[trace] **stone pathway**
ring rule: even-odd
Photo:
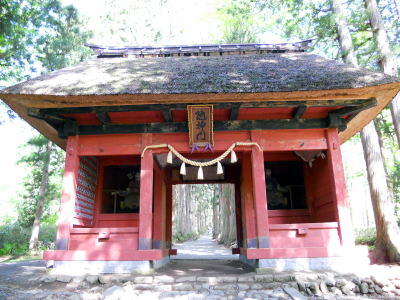
[[[239,255],[237,254],[233,255],[231,249],[219,244],[208,235],[204,235],[199,237],[199,239],[178,244],[179,243],[174,244],[173,248],[178,250],[178,255],[170,257],[174,260],[177,259],[181,259],[198,260],[196,259],[205,260],[203,259],[212,260],[239,260]]]

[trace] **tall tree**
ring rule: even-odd
[[[62,6],[59,0],[46,0],[42,1],[28,0],[5,0],[0,2],[0,89],[4,86],[22,79],[27,79],[32,76],[62,68],[84,60],[90,56],[91,52],[84,44],[90,38],[92,33],[84,29],[85,25],[78,13],[77,9],[72,6]],[[0,119],[0,124],[9,118],[16,118],[15,113],[0,100],[0,112],[6,117]]]
[[[23,227],[32,227],[32,231],[29,246],[31,250],[36,249],[38,245],[38,239],[40,228],[40,224],[43,216],[49,214],[48,208],[50,201],[59,197],[62,174],[63,154],[59,148],[42,135],[38,135],[30,139],[24,146],[26,154],[21,157],[18,163],[26,166],[28,171],[27,175],[24,179],[24,189],[21,195],[18,205],[18,222]]]
[[[10,83],[42,73],[48,72],[74,64],[87,58],[91,54],[84,44],[90,36],[89,32],[82,30],[83,24],[77,11],[73,6],[63,6],[59,0],[46,0],[42,1],[28,0],[6,0],[0,2],[0,85]],[[19,221],[22,226],[32,226],[32,232],[29,245],[31,251],[37,247],[41,220],[48,203],[49,194],[55,195],[56,191],[49,180],[51,165],[51,156],[58,152],[53,144],[40,135],[28,141],[28,145],[35,148],[35,151],[19,160],[31,167],[31,176],[25,179],[24,185],[26,189],[18,208],[19,214]],[[55,170],[62,170],[62,159],[56,159],[55,164]]]
[[[39,62],[46,64],[49,59],[53,62],[58,59],[68,59],[72,64],[84,58],[78,55],[72,59],[72,53],[81,53],[85,51],[83,43],[88,37],[87,33],[82,32],[81,23],[76,9],[71,6],[63,7],[59,0],[45,0],[41,1],[31,0],[5,0],[0,2],[0,84],[8,82],[14,82],[22,79],[26,79],[34,74],[56,69],[47,65],[41,65]],[[57,48],[58,53],[56,57],[50,58],[47,52],[51,44],[54,51]],[[54,46],[54,40],[63,41]],[[67,30],[70,34],[67,36]]]
[[[370,122],[361,132],[361,137],[366,164],[372,202],[374,211],[377,234],[376,250],[379,257],[387,257],[392,261],[396,261],[400,260],[400,231],[395,219],[393,202],[390,195],[390,191],[386,179],[386,173],[378,136],[374,122]],[[342,6],[341,0],[332,0],[332,8],[335,14],[336,25],[338,30],[338,37],[344,62],[358,66],[354,51],[350,31],[347,25],[345,11]]]
[[[51,148],[51,141],[47,140],[43,157],[43,163],[41,171],[41,178],[40,182],[39,191],[37,198],[35,217],[33,222],[31,235],[29,243],[29,250],[35,250],[38,246],[38,241],[41,221],[43,213],[43,208],[46,194],[48,189],[49,173],[50,160]]]
[[[398,76],[397,64],[396,60],[391,51],[388,36],[380,13],[377,4],[376,0],[364,0],[372,30],[373,35],[376,43],[378,52],[380,57],[380,65],[384,73],[394,76]],[[395,130],[397,141],[400,146],[400,93],[393,100],[390,104],[390,109]]]

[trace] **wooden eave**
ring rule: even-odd
[[[39,109],[54,108],[93,107],[107,106],[148,105],[190,103],[194,104],[199,103],[241,103],[245,104],[250,102],[255,103],[269,103],[287,101],[304,101],[306,106],[314,101],[321,101],[332,102],[332,107],[335,101],[339,100],[343,101],[348,100],[376,98],[376,106],[365,110],[352,117],[347,124],[347,128],[340,133],[341,144],[359,131],[379,113],[396,95],[400,89],[400,82],[380,85],[361,88],[329,90],[307,91],[280,92],[258,93],[237,93],[193,94],[143,94],[99,95],[63,96],[41,95],[24,95],[0,94],[0,98],[6,103],[24,119],[39,131],[64,149],[66,146],[66,141],[58,136],[57,131],[45,121],[28,116],[28,110],[35,108]],[[107,116],[103,114],[103,120],[107,122]]]

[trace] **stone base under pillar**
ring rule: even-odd
[[[89,274],[94,275],[110,273],[117,273],[124,274],[128,273],[147,274],[151,273],[155,270],[167,264],[170,260],[169,255],[160,260],[144,261],[54,261],[54,267],[51,273],[53,274],[74,275],[78,275]]]
[[[346,256],[328,257],[295,258],[286,258],[264,259],[248,259],[243,255],[239,255],[239,260],[245,264],[250,266],[256,269],[268,271],[268,270],[277,272],[288,271],[326,271],[349,272],[354,272],[356,268],[362,269],[369,265],[370,261],[369,260],[367,251],[360,249],[362,251],[355,251],[350,255]]]

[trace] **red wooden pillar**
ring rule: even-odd
[[[259,248],[270,248],[269,232],[268,215],[266,192],[265,176],[264,167],[264,159],[263,152],[257,147],[253,146],[251,151],[252,165],[253,191],[254,202],[255,210],[256,222],[258,245]],[[251,137],[252,141],[261,144],[259,137],[257,132],[251,131]]]
[[[330,179],[336,210],[335,214],[339,225],[339,233],[342,245],[348,247],[354,246],[354,238],[352,229],[352,225],[349,206],[347,196],[347,192],[340,146],[338,132],[336,128],[331,128],[326,130],[328,146],[327,156],[330,173]]]
[[[161,170],[157,164],[155,164],[154,185],[154,207],[153,230],[153,249],[164,249],[165,247],[166,208],[166,194],[165,196],[166,188],[166,184],[165,184],[163,171]]]
[[[141,159],[140,184],[140,201],[139,224],[139,250],[146,250],[151,249],[152,245],[152,228],[153,216],[152,212],[153,192],[153,159],[152,150],[147,150]],[[142,146],[143,148],[148,145],[151,145],[152,141],[152,134],[142,134]]]
[[[239,180],[235,180],[234,186],[235,190],[235,199],[236,219],[236,226],[237,242],[238,248],[242,248],[243,246],[243,233],[242,216],[240,188],[240,177]]]
[[[63,179],[61,199],[60,210],[60,217],[57,231],[56,250],[68,250],[70,231],[74,214],[76,191],[77,184],[76,180],[79,167],[78,144],[78,136],[72,136],[68,138],[66,152],[65,169]]]
[[[172,187],[170,175],[170,172],[168,172],[166,178],[166,248],[171,248],[172,246],[172,218],[173,206]]]
[[[243,240],[245,241],[244,246],[248,248],[257,248],[257,237],[254,206],[253,195],[252,177],[251,162],[251,152],[244,152],[242,160],[241,179],[242,183],[241,188],[242,213],[243,221]]]

